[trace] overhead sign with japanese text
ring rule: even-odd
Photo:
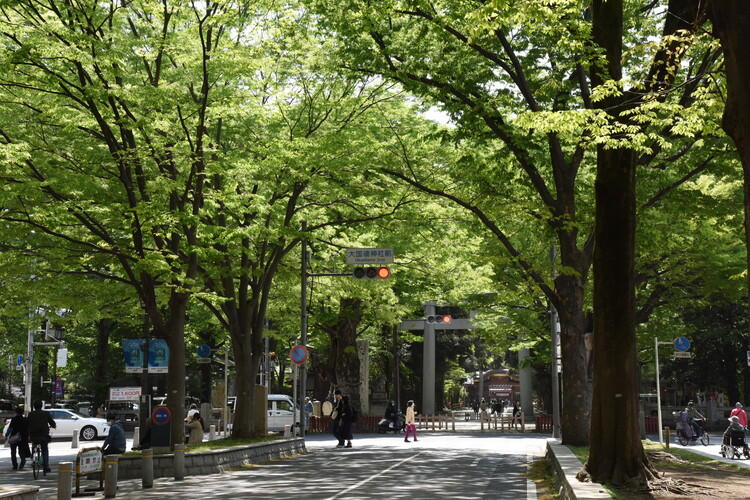
[[[349,265],[372,264],[388,264],[394,262],[394,253],[392,248],[348,248],[346,251],[346,264]]]

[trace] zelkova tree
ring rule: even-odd
[[[746,290],[748,301],[746,312],[750,329],[750,49],[745,38],[747,31],[750,27],[750,11],[746,2],[739,0],[709,0],[708,5],[708,14],[712,23],[714,35],[719,38],[723,52],[726,78],[726,103],[721,126],[732,139],[737,147],[743,170],[745,243],[746,247]],[[750,349],[750,331],[746,332],[748,348]]]
[[[347,67],[366,74],[375,73],[394,80],[423,99],[426,105],[437,105],[451,116],[457,129],[444,135],[468,152],[455,164],[436,157],[428,169],[416,169],[404,150],[402,169],[386,169],[390,175],[433,195],[449,199],[476,217],[510,260],[559,312],[562,332],[563,391],[563,441],[572,444],[587,444],[589,440],[591,389],[586,342],[586,286],[595,247],[592,206],[595,147],[604,134],[599,133],[608,121],[599,99],[608,92],[605,87],[592,94],[593,62],[599,52],[591,36],[590,10],[577,1],[475,2],[386,0],[379,2],[310,0],[310,4],[324,15],[332,36],[339,37]],[[683,58],[690,39],[675,35],[683,26],[672,2],[652,74],[647,74],[642,59],[634,57],[625,60],[632,75],[659,82],[676,71],[690,75],[680,92],[666,93],[662,98],[681,108],[689,107],[706,67],[716,59],[713,53],[691,58],[684,68],[675,63]],[[637,161],[643,167],[673,155],[680,149],[678,134],[672,134],[674,145],[658,139],[663,130],[643,135]],[[643,21],[635,6],[629,16],[634,25],[631,42],[647,53],[659,31],[650,17]],[[538,251],[538,241],[554,242],[559,250],[558,275],[552,279],[546,251]],[[508,217],[536,231],[535,243],[529,245],[512,230]],[[654,85],[654,90],[662,92],[667,88]]]
[[[593,42],[603,51],[604,60],[591,66],[592,83],[595,88],[613,84],[617,90],[600,101],[599,105],[609,116],[611,129],[597,148],[595,249],[593,262],[594,280],[594,366],[590,453],[586,468],[594,481],[630,485],[642,485],[654,477],[641,443],[638,420],[638,364],[636,360],[635,302],[636,167],[642,167],[643,151],[639,151],[637,138],[627,132],[627,127],[633,124],[634,110],[650,101],[658,102],[674,83],[681,60],[701,19],[702,12],[698,1],[669,1],[662,42],[655,55],[646,80],[636,87],[625,89],[623,83],[623,54],[627,41],[624,30],[626,14],[622,0],[594,0],[591,13]]]

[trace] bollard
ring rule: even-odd
[[[291,427],[290,425],[286,425],[285,424],[283,433],[284,437],[290,437],[291,435]]]
[[[71,449],[75,449],[79,447],[79,430],[77,429],[73,429],[72,434]]]
[[[665,445],[666,449],[669,449],[670,443],[670,427],[666,426],[668,427],[664,427],[664,429]]]
[[[136,449],[139,448],[140,444],[140,427],[136,426],[134,429],[133,437],[132,442],[132,449]]]
[[[483,431],[484,431],[484,421],[483,412],[480,412],[479,414],[480,426],[480,430]]]
[[[436,427],[435,417],[434,413],[431,417],[432,431],[435,431]]]
[[[521,428],[521,432],[525,432],[525,415],[522,409],[520,412]]]
[[[174,457],[173,461],[174,465],[174,476],[176,481],[184,480],[185,474],[185,445],[180,443],[174,445]]]
[[[216,425],[210,425],[209,428],[209,441],[212,441],[216,439]]]
[[[72,482],[73,462],[60,462],[58,465],[57,500],[71,500],[72,496]]]
[[[456,421],[455,414],[452,418],[452,431],[455,432]]]
[[[142,488],[146,489],[153,487],[153,481],[154,477],[153,468],[153,451],[150,447],[146,449],[142,450]]]
[[[118,462],[119,455],[109,455],[104,457],[104,498],[114,498],[116,494],[117,488]]]

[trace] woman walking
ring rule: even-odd
[[[413,400],[408,400],[406,409],[405,430],[405,442],[410,442],[408,438],[409,438],[410,430],[413,434],[413,439],[416,443],[417,439],[415,420],[415,405]]]
[[[204,431],[204,422],[200,414],[197,412],[192,415],[189,423],[187,425],[190,431],[188,442],[189,445],[194,445],[203,443]]]

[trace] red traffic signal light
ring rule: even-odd
[[[425,321],[429,324],[447,324],[451,323],[452,319],[452,315],[428,315]]]
[[[390,277],[391,273],[389,268],[384,266],[379,267],[356,267],[353,271],[352,276],[357,279],[386,279]]]

